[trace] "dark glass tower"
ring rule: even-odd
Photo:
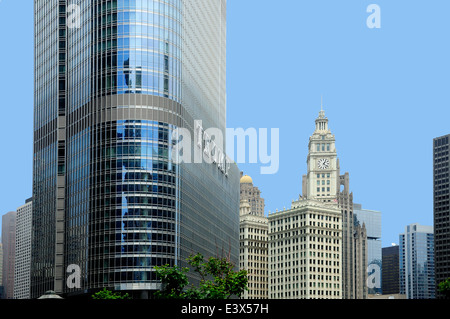
[[[205,161],[197,164],[176,164],[172,157],[172,132],[178,128],[190,129],[194,138],[194,120],[201,120],[203,128],[219,128],[225,135],[226,121],[226,0],[111,0],[59,1],[35,0],[35,88],[33,244],[32,250],[31,295],[37,297],[49,289],[68,296],[89,293],[105,287],[126,291],[144,298],[160,287],[152,267],[164,264],[185,266],[185,260],[190,254],[199,252],[208,257],[225,251],[237,266],[239,250],[239,169],[231,163],[225,171]],[[67,285],[67,267],[77,265],[81,271],[81,286],[73,288]]]
[[[433,193],[434,205],[433,209],[434,213],[434,235],[435,273],[436,285],[450,277],[450,201],[450,190],[449,175],[450,171],[449,148],[449,142],[450,134],[444,136],[435,138],[433,142]],[[444,297],[439,294],[437,288],[436,293],[438,298]]]
[[[400,294],[400,285],[399,280],[400,276],[399,261],[399,245],[394,246],[382,248],[382,294],[388,295],[389,294]]]

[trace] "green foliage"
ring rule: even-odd
[[[154,267],[157,275],[161,280],[163,284],[162,286],[162,290],[155,293],[155,297],[159,298],[172,299],[177,299],[184,298],[183,290],[188,284],[188,279],[186,273],[190,270],[187,268],[181,268],[177,266],[172,267],[166,266],[158,266]]]
[[[95,299],[131,299],[129,295],[127,293],[123,295],[117,292],[114,292],[105,288],[104,289],[92,295],[92,298]]]
[[[447,280],[441,282],[438,284],[438,288],[439,292],[443,294],[446,298],[450,298],[450,278],[445,279]]]
[[[188,268],[171,267],[167,265],[155,268],[157,276],[162,282],[162,289],[154,295],[159,298],[176,299],[228,299],[234,296],[240,297],[247,288],[248,280],[247,271],[243,270],[237,272],[233,270],[234,266],[225,258],[217,258],[211,257],[206,262],[201,254],[191,255],[186,261],[201,278],[198,287],[192,285],[188,287],[189,282],[187,278]]]

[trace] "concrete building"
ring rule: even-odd
[[[241,197],[240,212],[240,269],[245,269],[248,273],[248,291],[244,292],[243,299],[268,299],[268,285],[268,218],[264,216],[264,207],[261,208],[257,206],[257,212],[254,212],[250,203],[250,199]],[[253,189],[251,178],[244,175],[241,179],[241,195],[243,190]],[[256,197],[254,202],[261,202]]]
[[[251,209],[252,214],[259,216],[265,216],[265,205],[264,198],[261,197],[261,192],[258,187],[253,185],[253,181],[251,177],[247,175],[245,175],[241,171],[240,188],[240,199],[246,199],[250,203]]]
[[[301,198],[297,201],[293,201],[291,209],[279,211],[269,214],[269,299],[342,299],[341,253],[341,240],[342,236],[341,215],[337,205],[332,203],[326,203],[313,199]]]
[[[405,233],[399,235],[400,245],[399,250],[400,255],[399,259],[400,263],[400,294],[405,294],[407,299],[435,299],[435,283],[434,246],[433,226],[424,226],[417,223],[405,226]]]
[[[367,297],[367,237],[365,225],[355,225],[353,209],[353,194],[349,188],[349,174],[340,175],[340,165],[336,149],[336,141],[328,126],[328,120],[322,108],[315,122],[315,130],[309,140],[307,162],[307,174],[303,175],[302,186],[302,194],[297,201],[293,201],[290,209],[269,213],[269,283],[270,289],[269,298],[317,298],[340,299],[363,299]]]
[[[80,295],[89,295],[108,286],[137,298],[147,299],[161,286],[153,267],[166,264],[188,266],[186,260],[191,253],[202,253],[207,259],[222,249],[227,250],[233,263],[239,264],[239,169],[224,153],[226,142],[226,0],[76,1],[76,10],[68,10],[73,2],[65,0],[54,1],[36,0],[34,4],[35,30],[35,69],[33,197],[33,239],[31,271],[31,297],[36,298],[51,290],[65,298]],[[80,266],[80,286],[67,285],[67,269],[72,265]],[[200,153],[200,160],[186,157],[180,162],[181,152],[171,152],[182,141],[188,144],[192,155]],[[213,129],[224,137],[223,145],[218,144],[218,135],[214,150],[207,129]],[[195,284],[200,279],[191,272],[188,279]]]
[[[449,141],[450,135],[446,135],[433,139],[433,213],[434,223],[435,269],[435,275],[437,298],[444,298],[438,291],[437,286],[440,282],[444,281],[450,277],[450,189],[450,164],[449,149],[450,143]]]
[[[2,235],[3,257],[2,281],[4,289],[4,299],[13,299],[14,293],[14,277],[15,255],[16,226],[16,212],[10,212],[2,216]]]
[[[335,202],[338,206],[341,212],[342,234],[342,290],[342,299],[360,299],[367,295],[366,291],[367,287],[365,279],[357,275],[357,269],[367,269],[367,260],[356,258],[355,253],[360,252],[368,247],[359,247],[354,245],[363,245],[366,241],[359,237],[362,234],[360,229],[355,226],[354,210],[353,203],[353,192],[350,191],[350,177],[348,172],[340,175],[340,162],[337,157],[335,136],[331,132],[328,127],[328,120],[322,108],[316,121],[316,130],[310,138],[309,147],[309,151],[307,163],[308,167],[308,174],[303,176],[303,197],[310,198],[316,198],[324,202]],[[361,262],[365,264],[357,264]]]
[[[354,264],[355,284],[355,292],[354,299],[367,299],[368,295],[368,285],[366,284],[368,279],[368,270],[367,266],[368,254],[368,247],[367,232],[364,222],[363,225],[355,225],[354,232],[354,245],[355,249],[354,256],[355,260]]]
[[[30,299],[30,278],[31,256],[31,244],[32,222],[32,198],[26,200],[25,204],[21,206],[17,209],[16,228],[16,241],[15,246],[16,254],[15,258],[14,291],[14,299]]]
[[[334,137],[328,128],[328,121],[322,109],[316,121],[316,128],[309,142],[309,152],[307,158],[307,174],[303,176],[303,195],[297,200],[293,201],[290,209],[269,213],[269,298],[278,299],[342,299],[343,282],[342,273],[342,216],[336,195],[339,189],[340,177]]]

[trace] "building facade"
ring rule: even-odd
[[[350,191],[350,179],[348,171],[342,175],[340,173],[340,162],[337,157],[335,136],[331,132],[328,127],[328,120],[322,108],[316,121],[316,129],[309,142],[308,167],[308,174],[303,176],[303,197],[315,197],[320,200],[326,202],[336,202],[341,212],[342,232],[342,298],[347,299],[360,299],[367,295],[367,286],[360,276],[357,276],[357,269],[367,268],[367,260],[356,258],[355,253],[368,248],[366,247],[355,246],[354,244],[363,245],[366,241],[358,237],[362,233],[355,226],[355,222],[353,202],[353,192]],[[357,264],[364,261],[365,265]]]
[[[199,143],[193,140],[199,120],[203,129],[215,128],[224,133],[226,126],[226,0],[186,0],[121,0],[69,2],[61,0],[55,2],[36,0],[35,5],[35,99],[34,129],[33,238],[31,280],[31,297],[38,297],[48,290],[68,296],[90,293],[105,287],[128,292],[137,298],[147,298],[161,286],[152,267],[159,265],[183,265],[190,254],[201,253],[205,256],[214,256],[219,249],[227,249],[236,266],[239,260],[239,169],[228,161],[191,163],[175,161],[179,154],[172,152],[172,146],[179,141],[173,133],[179,128],[188,129],[193,147],[205,148],[210,141],[205,134]],[[66,286],[67,268],[76,264],[81,270],[81,285],[75,288]]]
[[[2,216],[2,234],[3,257],[2,278],[3,288],[4,286],[3,297],[5,299],[13,299],[14,295],[14,276],[15,254],[16,230],[16,212],[10,212]]]
[[[336,141],[328,126],[328,120],[322,108],[315,122],[315,130],[309,140],[307,162],[307,174],[303,175],[302,186],[302,194],[297,201],[293,201],[290,209],[269,214],[269,281],[270,289],[269,298],[318,298],[341,299],[367,299],[367,266],[368,250],[367,235],[365,225],[356,225],[353,209],[353,194],[349,189],[349,174],[340,175],[340,165],[336,150]]]
[[[262,215],[260,208],[255,212],[248,198],[242,198],[242,191],[250,188],[254,189],[252,181],[248,175],[241,178],[241,193],[240,216],[240,269],[247,269],[248,277],[248,291],[244,291],[243,299],[268,299],[268,284],[268,219],[264,214],[264,206],[262,209]],[[259,202],[258,197],[255,202]]]
[[[368,294],[382,294],[382,286],[381,282],[382,276],[381,269],[382,271],[382,247],[381,236],[382,232],[381,221],[381,212],[373,210],[363,209],[361,204],[353,203],[354,208],[355,224],[360,226],[364,225],[367,233],[367,246],[368,250],[367,273],[370,281],[368,284]]]
[[[341,240],[342,236],[341,215],[337,205],[330,203],[325,203],[317,200],[301,198],[297,201],[293,201],[291,209],[275,212],[269,215],[269,299],[342,299],[341,252]]]
[[[15,260],[14,289],[14,299],[30,299],[30,278],[31,256],[31,242],[32,220],[32,198],[26,200],[25,204],[21,206],[17,209],[16,228],[16,238],[15,249],[16,253]]]
[[[269,213],[269,283],[270,287],[269,298],[280,299],[342,299],[343,295],[342,256],[342,215],[337,199],[340,178],[334,137],[328,128],[328,121],[322,109],[316,121],[315,130],[309,141],[309,152],[307,158],[307,174],[303,176],[303,192],[299,199],[293,202],[290,209]]]
[[[450,186],[449,177],[450,171],[449,148],[449,141],[450,135],[446,135],[433,139],[433,199],[435,254],[435,271],[436,289],[438,284],[446,279],[450,278]],[[444,297],[436,290],[438,298]]]
[[[368,299],[368,287],[369,289],[368,280],[368,271],[367,264],[369,247],[368,243],[367,234],[367,230],[364,223],[363,225],[355,225],[354,232],[354,248],[355,246],[354,256],[355,260],[354,265],[355,287],[355,294],[353,299]]]
[[[3,245],[4,244],[0,243],[0,299],[2,299],[4,298],[4,294],[3,279]]]
[[[416,224],[412,224],[405,227],[405,233],[399,235],[400,247],[399,246],[400,258],[400,293],[405,294],[407,299],[435,299],[435,276],[434,253],[434,244],[433,227]]]
[[[381,279],[382,287],[382,295],[396,294],[400,294],[400,286],[399,279],[400,281],[399,254],[399,245],[394,246],[382,248],[382,281]]]
[[[242,171],[240,175],[241,176],[240,183],[240,200],[244,199],[248,201],[251,207],[252,214],[259,216],[265,216],[265,205],[264,198],[261,197],[261,192],[258,187],[254,186],[253,181],[251,177],[247,175],[244,175]]]

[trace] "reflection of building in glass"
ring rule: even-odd
[[[405,233],[399,235],[400,243],[399,252],[400,250],[400,293],[405,294],[407,299],[435,299],[434,249],[433,226],[424,226],[417,224],[412,224],[405,227]]]
[[[368,289],[368,294],[381,294],[381,271],[382,263],[381,265],[382,258],[381,235],[381,212],[372,210],[363,209],[361,204],[353,204],[354,209],[355,225],[361,225],[365,224],[367,235],[368,257],[368,273],[373,281]]]
[[[33,241],[31,279],[31,297],[38,297],[50,289],[61,295],[88,294],[104,287],[130,292],[135,296],[145,298],[160,286],[153,269],[156,264],[184,265],[189,254],[200,252],[207,258],[223,251],[237,266],[239,253],[239,172],[234,164],[225,172],[206,162],[197,164],[176,164],[172,156],[172,132],[177,128],[188,128],[194,137],[194,120],[201,120],[204,128],[216,128],[226,132],[226,4],[224,0],[195,2],[176,0],[135,0],[81,1],[79,5],[82,16],[80,28],[73,29],[66,26],[68,1],[60,0],[56,6],[49,1],[39,0],[35,4],[36,70],[33,200]],[[81,268],[81,288],[73,289],[66,286],[66,268],[73,263]],[[47,28],[50,22],[56,21],[55,28]]]

